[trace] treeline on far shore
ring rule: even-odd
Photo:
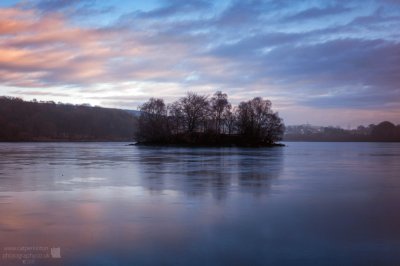
[[[140,112],[134,111],[58,103],[50,101],[25,101],[19,98],[0,96],[0,141],[131,141],[135,139],[141,143],[154,144],[177,144],[223,146],[261,146],[273,144],[280,140],[289,141],[329,141],[400,142],[400,126],[387,121],[366,126],[360,126],[355,129],[345,129],[337,127],[321,127],[308,125],[290,126],[285,127],[281,118],[271,108],[271,102],[258,97],[242,102],[237,106],[233,106],[229,103],[227,95],[221,92],[217,92],[211,97],[191,93],[170,104],[165,104],[163,100],[152,98],[139,108]]]
[[[388,121],[384,121],[376,125],[374,123],[367,126],[359,126],[355,129],[345,129],[338,127],[321,127],[308,125],[290,126],[287,127],[284,137],[284,141],[334,141],[341,142],[339,141],[356,142],[400,142],[400,125],[396,125]]]
[[[228,100],[227,94],[218,91],[211,97],[190,92],[185,96],[168,105],[164,103],[163,99],[157,98],[151,98],[140,107],[141,114],[138,120],[138,124],[136,134],[136,139],[140,144],[159,145],[216,146],[267,146],[276,145],[277,141],[281,140],[285,128],[282,120],[277,113],[271,109],[271,102],[260,97],[256,97],[250,100],[241,102],[238,106],[233,107]]]
[[[97,107],[92,107],[84,105],[76,105],[56,103],[52,102],[24,101],[20,98],[4,97],[0,97],[0,141],[130,141],[133,139],[135,124],[135,119],[133,115],[123,110]]]

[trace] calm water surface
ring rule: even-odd
[[[0,143],[0,265],[248,265],[400,265],[400,144],[388,143],[287,143],[288,147],[267,149],[207,148],[156,148],[128,146],[124,143]]]

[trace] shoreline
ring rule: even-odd
[[[203,147],[208,148],[264,148],[281,147],[285,147],[286,145],[282,143],[266,144],[241,145],[235,144],[223,144],[219,145],[211,144],[204,144],[182,143],[166,143],[144,142],[135,142],[137,143],[132,143],[128,145],[131,146],[140,146],[151,147],[149,146],[158,147],[174,147],[201,148]]]

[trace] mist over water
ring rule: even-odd
[[[60,247],[61,258],[36,259],[32,265],[254,265],[279,264],[283,265],[400,264],[400,215],[397,210],[400,199],[400,143],[287,143],[287,147],[256,149],[222,148],[172,148],[128,146],[124,143],[0,143],[0,253],[7,247],[35,246]],[[22,265],[21,260],[0,258],[0,265]]]

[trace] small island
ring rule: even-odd
[[[281,141],[285,128],[283,121],[278,114],[271,109],[271,101],[256,97],[251,100],[242,102],[237,106],[232,106],[228,100],[227,94],[218,91],[211,97],[190,92],[184,97],[170,104],[165,104],[163,99],[157,98],[151,98],[139,107],[140,114],[137,125],[135,137],[137,141],[137,145],[206,146],[221,147],[225,146],[256,147],[284,146],[276,142]]]

